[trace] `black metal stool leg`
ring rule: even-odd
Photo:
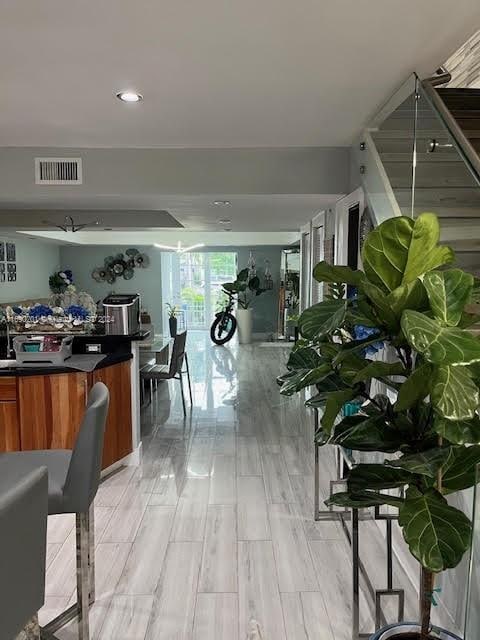
[[[180,384],[181,394],[183,409],[184,417],[186,417],[187,416],[185,399],[184,390],[183,379],[182,374],[183,373],[179,372],[179,377],[178,377]]]
[[[191,407],[193,407],[193,401],[192,390],[190,374],[189,368],[188,357],[186,353],[185,354],[185,359],[187,378],[188,382],[189,392]]]

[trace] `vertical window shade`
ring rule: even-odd
[[[313,232],[313,266],[324,259],[324,225],[318,227],[314,227]],[[318,283],[312,276],[312,305],[323,300],[323,283]]]
[[[310,285],[311,279],[310,266],[311,262],[310,257],[310,233],[302,234],[301,247],[301,309],[303,310],[309,306],[310,300]]]

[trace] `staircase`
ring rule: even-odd
[[[372,172],[384,173],[383,188],[392,194],[390,200],[394,199],[393,215],[416,215],[425,211],[432,211],[441,217],[442,239],[454,248],[460,265],[477,272],[480,268],[480,89],[436,89],[427,81],[421,83],[417,80],[416,89],[409,93],[404,91],[401,100],[394,108],[386,109],[387,115],[367,130],[365,137],[374,145],[378,160],[375,167],[367,158],[369,154],[356,153],[358,163],[366,163],[361,169],[364,187],[373,210],[376,202],[381,202],[378,197],[378,180],[372,179]],[[376,185],[370,198],[371,184]]]

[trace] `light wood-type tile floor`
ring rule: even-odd
[[[344,533],[336,522],[313,523],[313,422],[301,399],[280,397],[275,379],[283,371],[289,348],[260,345],[213,347],[204,333],[190,335],[188,349],[194,389],[194,408],[188,419],[184,421],[176,383],[160,384],[151,404],[142,411],[143,455],[141,467],[125,467],[102,484],[96,499],[96,602],[90,611],[92,640],[351,640],[351,555]],[[73,516],[55,516],[49,521],[46,602],[40,616],[43,624],[75,600],[74,543]],[[321,491],[326,498],[329,480],[333,473],[333,452],[321,450]],[[73,623],[56,633],[61,640],[77,640],[76,627]],[[368,612],[361,617],[369,628],[372,620]]]

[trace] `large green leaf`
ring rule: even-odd
[[[396,488],[404,486],[414,480],[414,476],[408,471],[402,468],[395,468],[380,464],[361,464],[356,467],[352,468],[348,477],[348,487],[350,494],[362,490],[371,489],[375,490]]]
[[[300,333],[303,337],[310,339],[320,338],[339,327],[343,322],[345,317],[347,306],[346,300],[327,300],[314,305],[303,312],[299,319],[298,325]]]
[[[353,354],[357,354],[363,351],[365,347],[382,341],[387,337],[383,334],[379,334],[360,340],[354,340],[343,345],[334,359],[334,364],[337,365],[350,358]]]
[[[379,451],[389,453],[397,452],[404,443],[404,439],[400,433],[386,423],[384,415],[368,416],[357,415],[344,418],[340,423],[336,425],[334,431],[332,439],[332,443],[350,449],[362,451]]]
[[[325,503],[328,506],[336,506],[354,508],[366,508],[374,506],[380,506],[386,504],[396,507],[402,507],[404,500],[398,497],[372,491],[359,491],[355,492],[340,492],[332,495]]]
[[[480,419],[476,414],[473,419],[468,421],[452,421],[438,417],[435,421],[435,431],[441,436],[453,444],[476,444],[480,443]]]
[[[362,254],[364,270],[369,280],[386,292],[390,292],[402,285],[408,284],[425,273],[442,265],[453,261],[454,255],[450,248],[438,246],[440,234],[438,220],[434,214],[423,213],[414,221],[406,217],[398,217],[388,219],[371,232],[365,242]]]
[[[452,457],[449,461],[448,468],[443,472],[442,487],[445,492],[456,492],[470,487],[474,485],[476,481],[476,472],[477,466],[480,462],[480,444],[468,447],[454,447]]]
[[[337,283],[342,283],[359,286],[365,278],[364,272],[357,270],[353,270],[347,266],[335,266],[323,261],[315,266],[313,270],[313,276],[318,282]]]
[[[306,369],[318,367],[322,362],[322,357],[318,354],[316,350],[310,347],[301,347],[303,348],[294,349],[290,355],[287,364],[287,369]]]
[[[281,395],[290,396],[304,388],[320,382],[332,373],[332,369],[330,363],[324,363],[313,369],[301,369],[295,370],[295,374],[286,380],[280,390]]]
[[[428,310],[428,297],[424,286],[420,279],[417,278],[411,282],[402,285],[393,290],[386,298],[387,303],[396,317],[400,318],[404,309],[423,310]]]
[[[437,216],[432,213],[422,213],[417,218],[414,225],[412,237],[408,253],[408,259],[403,278],[402,284],[411,282],[420,276],[440,266],[454,262],[455,258],[455,254],[450,247],[438,245],[440,237],[440,228]]]
[[[436,573],[457,566],[470,544],[471,532],[471,524],[468,518],[460,511],[449,505],[446,500],[438,491],[431,489],[422,494],[416,487],[410,487],[407,492],[405,501],[399,510],[399,521],[405,539],[413,556],[427,569]]]
[[[387,295],[377,286],[369,282],[365,281],[362,286],[363,290],[373,306],[381,324],[387,326],[390,330],[395,331],[398,327],[399,323],[399,319],[393,311]]]
[[[359,356],[352,352],[348,357],[343,360],[339,369],[339,375],[347,384],[351,385],[359,371],[365,368],[366,363],[365,359]]]
[[[328,394],[326,401],[325,408],[321,421],[322,428],[327,434],[331,433],[332,428],[339,413],[344,404],[350,400],[354,399],[358,394],[358,390],[351,388],[332,392]]]
[[[407,410],[420,400],[424,398],[429,394],[430,388],[430,378],[432,371],[432,367],[428,362],[419,367],[401,384],[394,408],[395,412]]]
[[[475,411],[479,404],[479,390],[476,384],[472,379],[466,367],[450,366],[439,366],[434,369],[431,385],[431,401],[437,412],[441,416],[450,420],[469,420],[474,418]]]
[[[424,285],[427,292],[430,304],[434,317],[443,324],[451,326],[455,326],[459,324],[465,306],[470,300],[473,287],[473,276],[459,269],[451,269],[443,271],[433,271],[426,274],[424,278]]]
[[[405,470],[413,474],[423,475],[428,477],[435,478],[438,472],[442,467],[447,466],[452,459],[454,454],[453,447],[436,447],[423,452],[405,455],[397,460],[389,461],[388,464],[393,467]]]
[[[408,258],[408,252],[412,238],[414,223],[412,219],[405,217],[398,217],[388,219],[371,232],[365,240],[362,253],[363,266],[369,281],[378,286],[383,290],[389,292],[401,285]]]
[[[401,323],[404,334],[410,345],[420,353],[429,361],[435,364],[461,364],[465,365],[480,361],[480,341],[468,332],[454,327],[444,327],[436,320],[432,319],[421,313],[411,310],[405,310],[402,316]]]
[[[405,375],[406,371],[401,362],[390,363],[379,361],[372,361],[360,370],[355,376],[351,382],[356,383],[373,378],[380,378],[393,375]]]

